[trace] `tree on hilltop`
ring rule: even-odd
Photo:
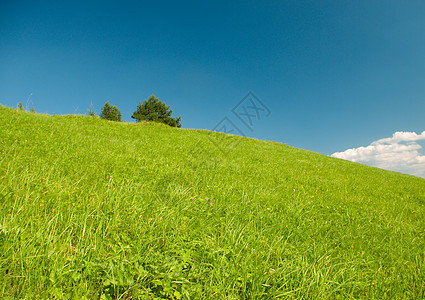
[[[142,103],[141,101],[131,117],[139,122],[143,120],[144,121],[151,121],[163,123],[173,127],[181,128],[181,117],[171,117],[172,111],[169,106],[157,98],[153,95],[146,100]]]
[[[108,100],[103,107],[99,116],[103,119],[111,120],[112,121],[116,121],[120,122],[122,117],[121,113],[117,107],[113,105],[110,104]]]

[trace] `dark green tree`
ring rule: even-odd
[[[171,117],[172,111],[168,105],[161,101],[153,95],[146,100],[142,103],[141,101],[131,117],[139,122],[143,120],[144,121],[151,121],[164,123],[170,126],[181,128],[181,117]]]
[[[108,100],[103,107],[99,116],[104,119],[110,120],[112,121],[116,121],[120,122],[122,117],[121,113],[117,107],[113,105],[110,104]]]
[[[24,111],[24,108],[22,102],[19,102],[18,105],[18,109],[22,111]]]

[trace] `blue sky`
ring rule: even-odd
[[[15,107],[20,100],[25,104],[31,94],[29,106],[42,113],[55,114],[85,113],[92,102],[97,112],[107,100],[119,107],[126,121],[133,121],[130,117],[139,102],[153,94],[171,106],[176,116],[182,116],[183,128],[213,129],[226,116],[247,136],[280,142],[328,155],[370,144],[399,132],[416,132],[419,136],[425,129],[425,1],[413,1],[205,1],[7,1],[0,1],[0,104]],[[256,120],[250,131],[231,110],[251,91],[271,113]],[[417,150],[421,160],[424,148]]]

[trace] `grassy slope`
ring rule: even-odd
[[[89,298],[107,297],[136,298],[173,298],[253,299],[278,297],[289,298],[346,298],[425,297],[425,230],[425,179],[377,169],[278,144],[199,130],[180,130],[156,124],[149,125],[117,123],[81,116],[48,116],[23,112],[0,106],[0,297],[39,297],[80,298],[83,294]],[[221,146],[225,154],[211,143],[211,139]]]

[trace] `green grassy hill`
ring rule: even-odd
[[[177,129],[158,124],[116,123],[84,116],[50,116],[24,112],[0,106],[0,298],[119,299],[283,299],[425,298],[425,180],[333,158],[279,144],[200,130]]]

